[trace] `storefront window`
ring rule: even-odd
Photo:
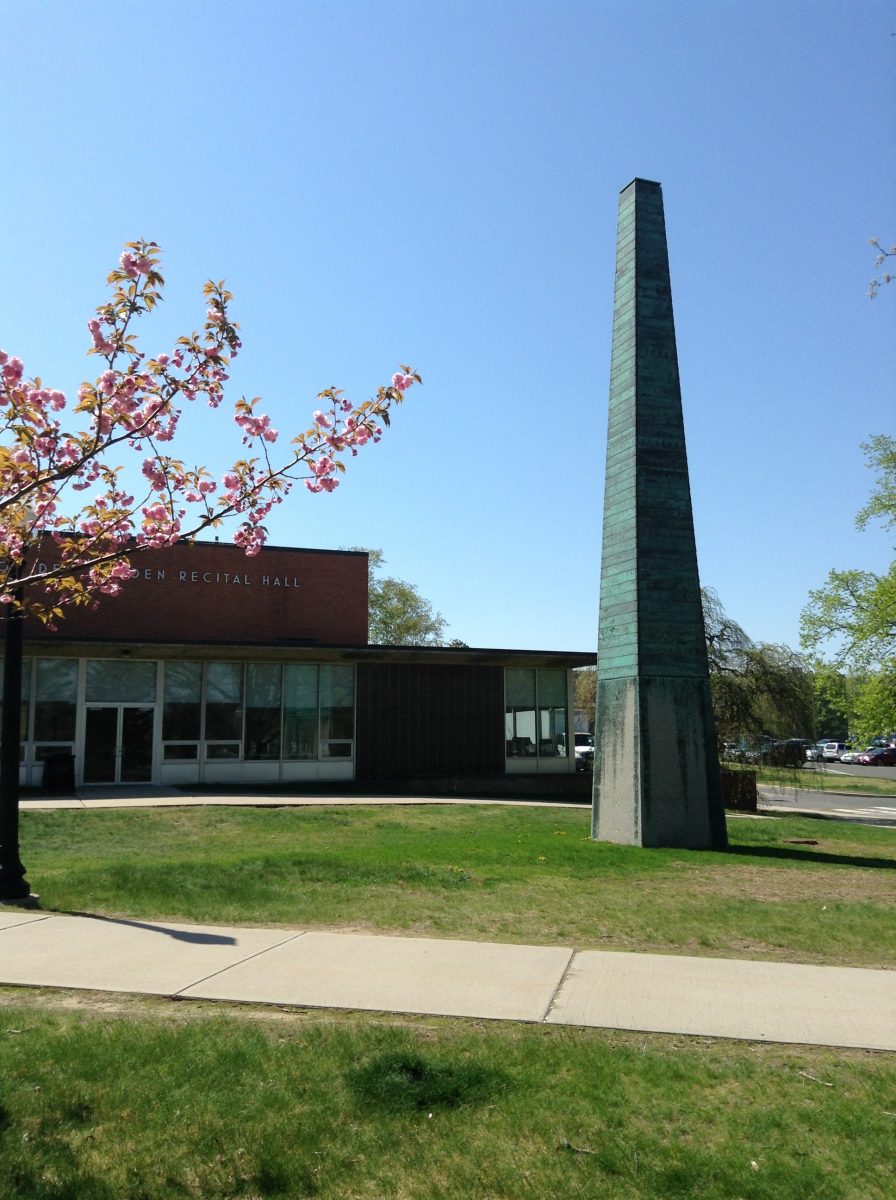
[[[354,667],[340,664],[320,667],[320,757],[351,757],[354,734]]]
[[[206,743],[206,758],[210,760],[231,759],[239,759],[240,755],[240,742],[234,742],[226,743],[221,742],[217,743]]]
[[[34,742],[72,743],[75,737],[78,673],[78,661],[71,659],[38,659],[36,665],[36,684],[34,730]]]
[[[244,746],[244,758],[248,760],[263,760],[278,759],[280,755],[281,685],[281,667],[277,664],[250,664],[246,667],[246,708]]]
[[[207,665],[205,719],[205,740],[213,742],[241,741],[242,735],[243,666],[239,663],[211,663]]]
[[[565,752],[566,729],[567,709],[567,685],[566,672],[562,670],[538,670],[536,674],[536,681],[539,710],[539,737],[538,756],[555,757]]]
[[[317,759],[318,731],[318,667],[314,665],[287,664],[284,669],[283,757],[290,760]]]
[[[535,683],[535,671],[531,669],[506,669],[505,674],[505,729],[506,753],[508,757],[535,757],[537,752]]]
[[[201,664],[197,662],[169,662],[165,664],[163,720],[164,757],[166,761],[177,760],[195,760],[198,755],[198,746],[201,730]]]
[[[90,703],[133,703],[154,704],[156,699],[156,663],[148,661],[103,660],[88,660],[86,666],[86,700]]]
[[[567,699],[567,679],[565,670],[506,669],[505,674],[505,741],[507,757],[556,757],[564,754],[568,720]]]

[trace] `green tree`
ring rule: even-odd
[[[896,527],[896,439],[885,435],[874,435],[862,447],[866,454],[869,468],[876,470],[877,476],[874,489],[868,502],[857,514],[856,527],[863,531],[870,520],[881,520],[886,529]]]
[[[380,574],[386,562],[380,548],[350,547],[348,549],[365,551],[368,555],[369,574],[368,593],[368,637],[371,644],[390,645],[440,646],[446,644],[445,634],[448,623],[420,593],[415,586],[405,581]],[[464,645],[453,638],[452,645]]]
[[[825,737],[840,741],[846,739],[853,723],[850,718],[853,710],[853,702],[851,681],[846,674],[829,664],[819,664],[812,677],[814,700],[814,737],[819,738]]]
[[[588,731],[593,733],[595,728],[597,677],[596,667],[585,667],[574,670],[575,703],[575,709],[584,711],[587,715],[588,725]]]
[[[832,656],[836,664],[893,671],[896,642],[896,561],[882,575],[856,570],[831,570],[824,586],[810,592],[808,603],[801,615],[801,644],[806,651],[818,653],[827,642],[834,641],[838,644]],[[863,530],[871,520],[880,520],[886,529],[896,527],[896,438],[877,434],[863,445],[869,466],[877,472],[876,483],[868,502],[856,516],[856,526]]]
[[[818,653],[827,642],[836,641],[838,645],[830,653],[835,664],[859,668],[872,668],[891,661],[896,640],[896,562],[884,575],[854,570],[831,570],[824,586],[810,592],[808,604],[801,614],[801,645],[808,651]]]
[[[879,735],[891,735],[896,732],[896,661],[889,663],[889,668],[874,673],[867,678],[856,699],[855,708],[854,731],[858,737],[866,742]]]
[[[705,587],[702,591],[705,630],[716,731],[720,750],[725,742],[734,742],[742,739],[757,740],[764,735],[780,738],[802,736],[812,728],[814,707],[811,675],[806,660],[786,646],[753,642],[742,628],[726,614],[718,595]]]

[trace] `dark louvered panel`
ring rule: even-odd
[[[504,731],[503,672],[500,667],[400,664],[364,664],[357,667],[357,711],[356,768],[358,781],[461,775],[501,775],[504,769]]]

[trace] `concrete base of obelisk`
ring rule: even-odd
[[[682,677],[617,678],[598,682],[592,832],[596,840],[647,847],[673,847],[691,849],[724,849],[727,845],[724,811],[708,679]]]

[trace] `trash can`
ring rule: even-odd
[[[756,771],[737,771],[721,769],[721,777],[723,801],[725,809],[753,812],[758,812],[758,796],[756,784]]]
[[[43,769],[43,790],[47,792],[66,793],[73,793],[75,789],[75,756],[69,752],[61,752],[50,755],[44,760]]]

